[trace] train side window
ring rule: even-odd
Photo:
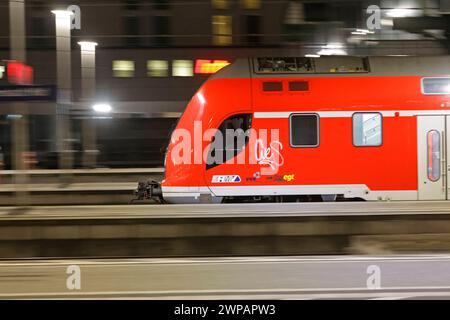
[[[208,154],[206,166],[207,170],[225,162],[238,155],[244,148],[248,144],[251,126],[252,114],[237,114],[239,115],[234,115],[224,120],[221,124],[214,136]]]
[[[423,94],[428,95],[449,94],[450,94],[450,78],[422,78],[421,86]]]
[[[358,147],[373,146],[382,146],[382,115],[379,113],[354,113],[352,118],[353,132],[353,145]]]
[[[436,130],[432,130],[427,133],[427,176],[430,181],[435,182],[439,180],[441,176],[440,167],[441,166],[440,136],[439,132]]]
[[[319,116],[316,114],[292,114],[290,117],[290,143],[292,147],[315,147],[319,146]]]

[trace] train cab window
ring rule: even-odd
[[[305,57],[262,57],[253,59],[254,73],[290,73],[309,74],[313,73],[317,74],[338,73],[365,73],[370,72],[369,60],[365,57],[337,56],[330,55],[317,58]]]
[[[224,120],[221,124],[214,136],[208,154],[206,166],[207,170],[225,162],[238,155],[244,148],[248,144],[251,126],[251,122],[252,118],[251,114],[237,114],[239,115],[234,115]]]
[[[355,113],[352,120],[353,128],[353,145],[358,147],[371,146],[380,146],[382,143],[382,117],[380,113]]]
[[[450,78],[423,78],[421,83],[422,87],[422,93],[426,95],[441,94],[450,94]]]
[[[319,144],[319,116],[316,114],[292,114],[290,117],[290,143],[292,147],[317,147]]]

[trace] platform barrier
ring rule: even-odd
[[[79,205],[126,204],[133,198],[133,190],[136,188],[138,181],[149,180],[153,180],[162,181],[164,173],[164,168],[143,168],[141,169],[84,169],[62,170],[32,170],[24,171],[6,170],[0,171],[0,206],[9,206],[19,204],[15,194],[18,190],[27,192],[26,205]],[[14,184],[18,175],[26,174],[29,176],[27,185],[18,184]]]
[[[364,203],[350,204],[288,204],[260,206],[248,205],[156,206],[91,206],[69,207],[4,208],[0,209],[0,258],[65,257],[174,257],[217,256],[363,254],[418,253],[450,252],[450,206],[443,202],[437,208],[411,202],[400,206],[396,203],[367,204],[365,211]]]

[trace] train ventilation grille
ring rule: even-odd
[[[307,81],[290,81],[289,84],[289,91],[309,91],[309,82]]]
[[[283,90],[283,86],[281,81],[271,81],[273,82],[266,81],[268,82],[263,82],[263,91],[270,92],[282,91]]]

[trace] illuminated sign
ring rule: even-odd
[[[23,85],[33,85],[33,68],[21,62],[13,60],[4,60],[0,62],[0,83],[2,84]]]
[[[224,67],[230,64],[230,62],[226,60],[211,60],[197,59],[195,65],[195,73],[198,74],[211,74],[215,73]]]
[[[13,86],[10,85],[6,86],[0,86],[0,101],[56,101],[56,86],[47,85],[37,86]]]
[[[20,62],[16,61],[8,61],[7,66],[7,71],[8,82],[12,84],[19,85],[31,85],[33,82],[33,68]]]

